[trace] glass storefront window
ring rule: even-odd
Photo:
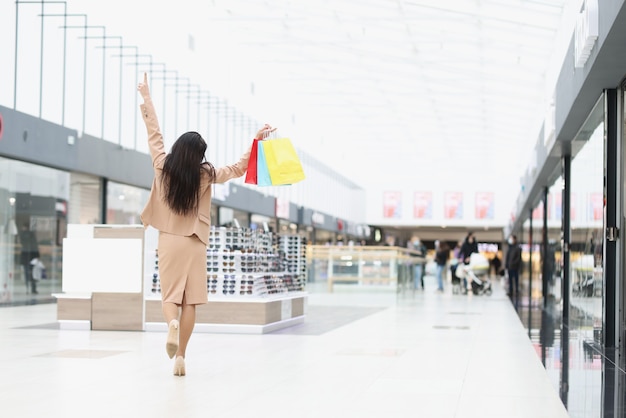
[[[315,243],[313,243],[319,245],[330,244],[334,244],[335,242],[335,233],[331,231],[319,229],[315,229],[314,234]]]
[[[70,190],[68,214],[68,224],[99,224],[103,223],[101,210],[102,204],[102,182],[100,178],[95,176],[79,173],[69,173],[70,183]]]
[[[287,220],[282,219],[278,219],[278,233],[281,234],[293,234],[297,233],[297,225]]]
[[[35,300],[52,300],[51,293],[61,292],[62,266],[61,244],[68,218],[68,203],[70,196],[70,173],[0,157],[0,303],[16,303]],[[45,277],[40,276],[39,266],[45,266]],[[43,264],[38,265],[37,260]]]
[[[604,127],[602,123],[596,128],[586,144],[572,161],[571,178],[572,190],[571,195],[572,209],[571,220],[572,230],[570,270],[571,283],[570,290],[571,309],[572,313],[578,313],[581,318],[586,318],[590,321],[580,330],[585,339],[594,340],[594,334],[599,335],[602,328],[603,318],[602,311],[603,275],[603,232],[604,198],[603,184],[604,172],[604,144],[603,139]],[[577,317],[573,314],[571,318]]]
[[[541,261],[548,264],[545,269],[547,276],[547,288],[549,300],[554,307],[559,306],[562,298],[562,273],[563,257],[561,236],[562,224],[562,206],[563,180],[560,176],[549,189],[548,194],[548,240],[546,256],[546,260]]]
[[[584,353],[584,363],[569,361],[570,375],[580,374],[580,379],[569,378],[570,395],[566,406],[573,416],[593,416],[600,413],[601,407],[600,397],[602,382],[601,358],[597,349],[602,346],[604,277],[603,268],[604,180],[604,121],[599,117],[595,125],[585,127],[580,132],[593,133],[588,138],[584,137],[576,138],[585,145],[572,159],[571,168],[571,223],[570,272],[569,353]]]
[[[250,227],[253,229],[264,229],[265,225],[271,230],[273,230],[273,222],[272,218],[266,216],[255,214],[251,214],[251,218],[250,216],[251,222]]]
[[[150,191],[145,189],[135,187],[109,181],[107,185],[107,207],[106,224],[141,224],[140,214],[148,200]]]
[[[219,207],[219,226],[230,227],[236,226],[237,222],[239,227],[249,227],[248,213],[246,212],[224,207]]]
[[[560,395],[571,416],[601,416],[602,377],[603,327],[604,322],[603,297],[605,285],[603,252],[604,230],[604,187],[605,153],[604,101],[600,99],[572,143],[569,184],[565,184],[563,177],[557,178],[547,191],[547,243],[544,249],[543,224],[543,201],[534,208],[530,218],[525,221],[521,233],[524,238],[524,282],[528,284],[529,273],[532,273],[532,292],[526,287],[524,299],[517,307],[520,318],[528,328],[528,332],[555,389]],[[569,237],[569,264],[565,265],[564,248],[566,233]],[[569,197],[570,213],[563,213],[564,200]],[[569,230],[563,230],[565,220],[569,220]],[[544,272],[546,276],[546,289],[542,287]],[[548,293],[542,299],[544,289]],[[569,157],[563,156],[565,164]],[[567,276],[570,284],[565,285]]]

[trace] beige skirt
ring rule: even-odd
[[[188,236],[182,236],[159,232],[158,245],[158,264],[162,298],[162,302],[169,302],[177,304],[187,304],[191,305],[207,303],[206,246],[196,235]]]

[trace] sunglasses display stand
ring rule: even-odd
[[[195,331],[203,332],[264,333],[303,322],[306,298],[306,240],[299,235],[278,235],[256,229],[219,227],[211,230],[207,252],[207,282],[208,304],[197,306]],[[166,330],[162,318],[160,299],[160,283],[158,269],[158,253],[155,246],[148,257],[147,268],[150,272],[146,289],[146,330]]]

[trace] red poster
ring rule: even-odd
[[[554,219],[558,220],[562,220],[562,193],[558,192],[560,193],[555,193],[554,198],[554,215],[555,213]],[[576,194],[571,192],[570,201],[570,220],[574,220],[576,213]]]
[[[423,219],[432,219],[432,192],[414,192],[414,218]]]
[[[401,208],[401,192],[384,192],[383,197],[383,218],[390,218],[399,219],[402,217]]]
[[[589,213],[592,220],[602,220],[604,212],[604,201],[602,193],[590,193],[589,204],[590,204]]]
[[[554,196],[554,214],[553,219],[557,220],[562,221],[562,194],[561,192],[557,192]]]
[[[463,192],[446,192],[444,196],[444,219],[462,219],[463,215]]]
[[[553,200],[553,193],[549,192],[547,197],[548,201],[548,219],[552,219],[553,217],[553,212],[552,212],[554,207]]]
[[[533,219],[538,220],[543,219],[543,210],[544,204],[543,206],[543,201],[540,201],[536,208],[533,211]]]
[[[490,192],[477,192],[475,199],[475,219],[494,219],[494,193]]]

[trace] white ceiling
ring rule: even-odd
[[[408,184],[488,182],[492,184],[491,190],[516,189],[529,160],[550,95],[550,66],[560,68],[557,50],[559,29],[567,25],[568,12],[577,2],[562,0],[320,0],[281,1],[225,0],[211,2],[206,34],[223,42],[251,68],[259,114],[270,108],[276,113],[265,118],[293,123],[287,130],[301,148],[318,157],[363,187],[374,185],[386,187]]]
[[[573,31],[573,24],[582,0],[179,0],[175,3],[116,0],[82,0],[71,4],[82,8],[113,33],[123,34],[125,43],[134,44],[214,94],[220,95],[260,122],[271,122],[303,149],[365,189],[459,190],[465,184],[496,192],[504,207],[512,209],[520,187],[519,180],[531,162],[531,154],[549,105],[551,93]]]

